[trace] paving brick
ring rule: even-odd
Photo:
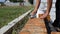
[[[60,34],[60,32],[51,32],[51,34]]]
[[[40,32],[38,33],[33,33],[36,34],[47,34],[47,32]]]
[[[18,34],[32,34],[28,31],[23,31]]]

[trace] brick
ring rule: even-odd
[[[46,32],[35,32],[32,34],[49,34]]]
[[[32,34],[28,31],[23,31],[18,34]]]
[[[47,34],[47,32],[45,33],[42,32],[42,33],[39,34]]]
[[[51,32],[51,34],[60,34],[60,32]]]

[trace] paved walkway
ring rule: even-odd
[[[43,19],[33,18],[35,19],[29,19],[28,21],[19,33],[20,34],[48,34],[49,33],[47,28]],[[60,32],[55,33],[57,32],[51,32],[51,34],[60,34]],[[48,26],[48,25],[47,24],[47,26]]]

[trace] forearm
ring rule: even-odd
[[[50,11],[52,6],[52,0],[47,0],[47,9],[46,13],[48,13],[48,15]]]
[[[36,0],[36,4],[35,7],[33,11],[36,13],[37,9],[38,10],[41,0]]]

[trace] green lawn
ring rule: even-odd
[[[0,28],[7,24],[14,19],[26,12],[32,8],[31,6],[27,7],[27,6],[20,7],[14,6],[15,7],[10,7],[4,6],[6,7],[0,7]]]

